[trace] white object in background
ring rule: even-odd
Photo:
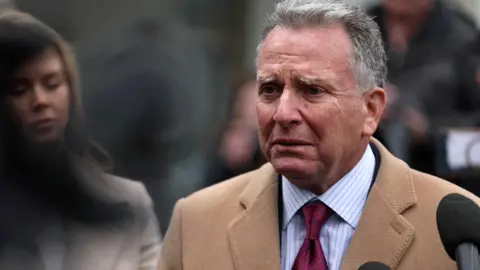
[[[447,162],[449,168],[455,170],[462,169],[472,167],[480,167],[480,130],[467,130],[456,129],[450,130],[447,134],[446,142]]]

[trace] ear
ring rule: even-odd
[[[372,136],[376,130],[379,124],[382,115],[386,105],[386,93],[384,89],[380,88],[376,88],[365,93],[363,97],[365,102],[364,104],[366,112],[367,112],[362,133],[363,136]]]

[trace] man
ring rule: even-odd
[[[380,261],[395,269],[457,269],[443,248],[437,232],[435,215],[438,202],[447,194],[457,192],[479,201],[475,196],[447,182],[411,169],[403,162],[393,156],[377,141],[371,137],[377,127],[386,103],[386,94],[382,87],[386,78],[385,56],[378,27],[363,11],[338,1],[320,0],[284,0],[277,5],[258,51],[258,96],[257,107],[260,145],[269,163],[258,169],[199,192],[178,202],[164,244],[159,265],[159,270],[196,269],[343,269],[354,270],[367,261]]]

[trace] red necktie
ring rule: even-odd
[[[328,270],[328,266],[324,254],[319,238],[321,229],[332,213],[331,209],[321,202],[317,200],[315,203],[309,204],[302,207],[302,210],[305,222],[306,230],[306,236],[293,265],[292,270]]]

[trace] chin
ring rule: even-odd
[[[303,160],[298,158],[288,158],[273,158],[270,162],[277,173],[282,175],[289,179],[309,179],[313,177],[317,174],[318,168],[318,164],[315,162],[307,160]]]
[[[37,151],[47,151],[47,152],[57,148],[57,147],[61,141],[59,137],[60,136],[54,136],[53,134],[48,136],[44,135],[40,136],[30,137],[27,142],[30,148],[33,148],[30,150]]]
[[[59,140],[58,136],[37,136],[39,137],[31,138],[30,141],[31,143],[36,144],[41,144],[39,145],[46,144],[51,144],[59,141]]]

